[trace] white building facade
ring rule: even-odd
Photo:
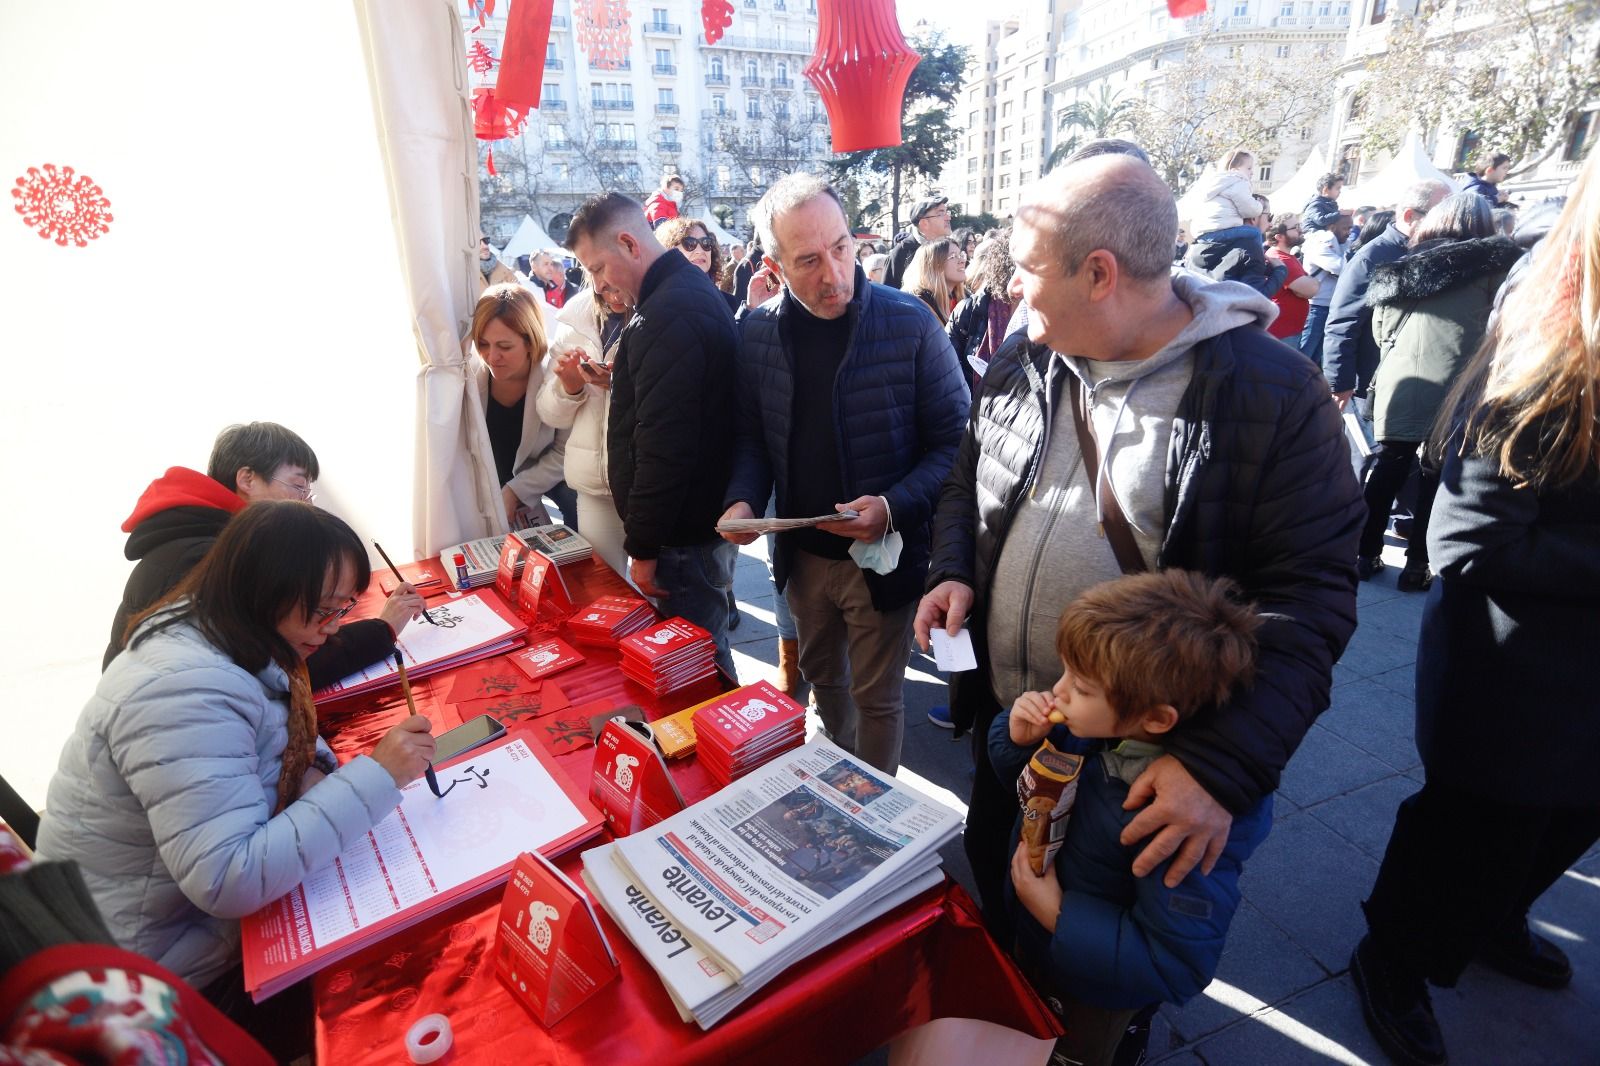
[[[816,0],[734,0],[733,22],[714,46],[704,42],[700,0],[645,0],[631,6],[627,62],[620,70],[597,67],[579,47],[571,0],[556,0],[546,57],[540,108],[518,137],[492,143],[498,178],[482,174],[484,226],[491,234],[506,235],[527,211],[549,231],[584,198],[607,188],[646,197],[667,173],[680,173],[688,184],[685,212],[723,218],[725,227],[744,236],[750,207],[773,179],[789,169],[819,170],[831,157],[827,119],[818,96],[801,73],[816,45]],[[463,1],[462,16],[469,53],[480,40],[498,60],[506,31],[503,7],[480,28]],[[484,75],[468,70],[474,84],[493,85],[497,69]]]

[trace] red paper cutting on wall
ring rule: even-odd
[[[471,69],[476,73],[481,75],[489,73],[497,65],[498,60],[485,44],[481,40],[473,43],[468,52],[468,62]]]
[[[902,144],[901,111],[905,87],[920,55],[908,46],[898,26],[894,0],[818,0],[819,23],[816,51],[804,71],[823,99],[832,132],[832,148],[835,153],[893,146]]]
[[[730,0],[702,0],[702,23],[706,44],[714,44],[721,39],[725,30],[731,25],[733,17],[733,6]]]
[[[110,204],[99,185],[85,175],[77,174],[71,166],[59,167],[48,162],[42,169],[29,167],[25,175],[17,178],[11,193],[16,202],[14,208],[27,226],[36,230],[42,239],[53,239],[58,246],[66,247],[69,242],[80,248],[107,233],[114,216],[109,211]]]

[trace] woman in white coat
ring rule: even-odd
[[[629,307],[614,292],[608,299],[619,301],[609,305],[596,299],[593,287],[587,287],[567,301],[557,316],[557,324],[551,346],[552,364],[537,397],[537,415],[545,424],[570,433],[565,440],[564,471],[566,484],[576,491],[580,531],[610,567],[625,577],[629,570],[623,528],[610,491],[607,472],[606,427],[610,403],[611,367]]]
[[[39,859],[75,861],[117,942],[177,973],[249,1029],[253,1028],[241,980],[239,919],[283,895],[365,833],[399,803],[399,788],[421,775],[435,748],[426,719],[412,716],[390,730],[371,752],[340,765],[319,737],[305,658],[336,632],[370,577],[363,543],[344,521],[302,502],[254,503],[231,519],[206,557],[172,592],[133,620],[127,645],[110,663],[63,749],[37,839]]]
[[[490,442],[508,522],[513,530],[550,521],[540,498],[561,483],[567,432],[541,420],[533,400],[546,378],[546,336],[539,298],[517,284],[491,285],[481,296],[473,314],[471,336],[476,352],[468,367],[477,394],[484,408]]]

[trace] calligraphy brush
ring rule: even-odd
[[[405,670],[403,654],[398,647],[394,653],[394,661],[399,675],[399,679],[410,715],[414,717],[418,714],[411,686]],[[430,761],[427,765],[425,772],[426,780],[434,794],[442,798],[437,781],[434,769]]]
[[[401,574],[395,564],[378,542],[374,540],[373,545],[385,563],[391,570],[395,577],[397,582],[404,583],[406,579]],[[423,607],[421,614],[424,620],[431,624],[436,624],[428,613],[427,609]]]

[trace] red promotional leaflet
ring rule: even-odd
[[[430,622],[420,616],[405,624],[396,640],[396,647],[402,652],[408,676],[413,680],[494,656],[520,646],[525,640],[526,626],[492,589],[484,588],[427,607]],[[391,656],[314,693],[318,703],[374,691],[398,682],[398,672]]]
[[[584,656],[562,640],[552,638],[537,642],[512,656],[511,660],[522,673],[533,681],[583,663]]]
[[[506,537],[501,549],[495,581],[495,589],[514,610],[519,605],[519,588],[517,579],[522,569],[523,561],[528,549],[518,536],[512,535]]]
[[[620,641],[621,669],[624,675],[659,696],[716,674],[715,646],[708,632],[680,617],[650,626]]]
[[[567,621],[567,629],[575,641],[592,645],[613,646],[622,638],[634,633],[655,621],[655,613],[647,601],[631,596],[605,595],[575,612]]]
[[[245,987],[258,1002],[328,965],[506,879],[517,856],[530,848],[555,856],[598,834],[603,818],[548,754],[518,738],[497,746],[468,753],[436,774],[444,796],[436,798],[421,779],[403,788],[399,806],[332,861],[282,897],[241,921]]]
[[[446,702],[453,704],[531,693],[539,686],[506,658],[498,658],[474,664],[459,671],[454,675]]]
[[[726,784],[760,766],[777,755],[797,747],[804,742],[805,712],[803,707],[767,682],[758,682],[726,694],[699,707],[693,715],[697,757],[714,779]]]
[[[614,722],[605,723],[595,742],[596,752],[589,797],[603,815],[613,835],[624,836],[648,827],[683,809],[685,802],[655,745],[633,725]]]
[[[500,911],[495,956],[495,975],[522,1006],[545,1027],[552,1026],[597,990],[619,976],[619,963],[603,932],[588,896],[549,862],[536,853],[525,853],[517,859],[508,881]]]
[[[425,599],[443,595],[455,587],[437,557],[407,563],[400,563],[398,567],[400,578],[411,584]],[[398,585],[394,573],[386,567],[375,572],[374,576],[384,596],[392,595]]]
[[[564,616],[573,608],[572,599],[558,566],[544,554],[536,550],[530,550],[526,557],[518,587],[517,612],[529,623],[536,621],[542,606],[548,606],[555,615]]]

